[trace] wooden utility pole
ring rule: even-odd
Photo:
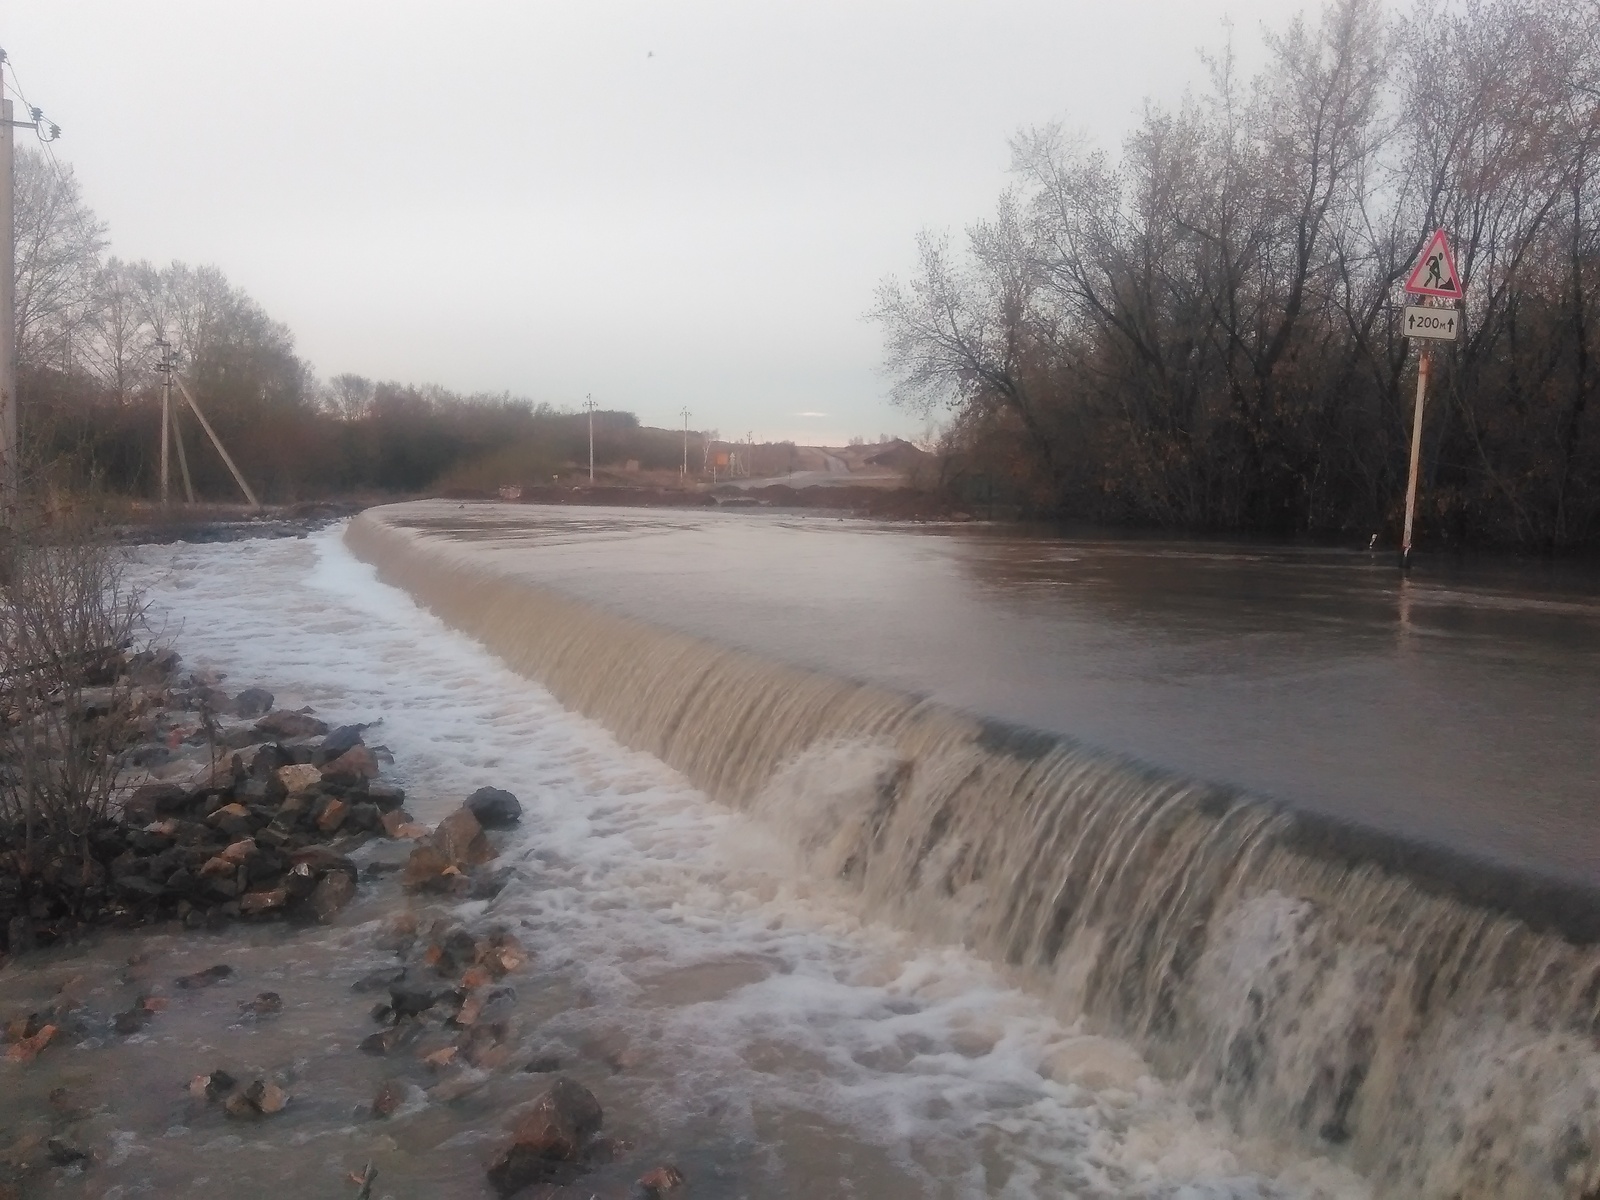
[[[180,391],[240,487],[252,507],[259,510],[262,506],[220,439],[213,429],[182,378],[174,374]]]

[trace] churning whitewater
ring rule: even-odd
[[[807,868],[825,860],[831,830],[851,819],[851,797],[882,774],[890,752],[869,740],[794,762],[745,813],[716,803],[659,760],[627,749],[597,723],[576,714],[356,560],[335,528],[305,540],[141,549],[136,571],[158,623],[194,665],[272,687],[284,707],[308,703],[333,720],[381,723],[368,737],[392,745],[412,812],[433,821],[480,784],[512,788],[529,811],[504,859],[516,875],[495,901],[462,904],[463,914],[515,921],[548,985],[523,988],[525,1046],[561,1045],[612,1064],[600,1096],[625,1135],[670,1147],[690,1174],[695,1197],[1361,1197],[1368,1185],[1345,1167],[1263,1138],[1241,1139],[1190,1106],[1181,1087],[1161,1082],[1130,1044],[1086,1031],[978,955],[870,920],[856,891]],[[404,1119],[428,1123],[440,1154],[471,1150],[480,1158],[501,1131],[494,1119],[413,1111],[384,1132],[405,1147]],[[481,1176],[410,1180],[391,1170],[379,1190],[389,1195],[476,1196]],[[1258,938],[1273,953],[1273,923],[1301,919],[1291,902],[1250,911],[1236,953]],[[337,959],[371,931],[309,932]],[[245,1155],[250,1147],[216,1145],[210,1153]]]

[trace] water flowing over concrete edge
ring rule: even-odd
[[[1056,738],[995,724],[874,685],[827,676],[616,615],[487,567],[466,547],[405,527],[403,507],[352,520],[346,544],[390,581],[632,747],[660,757],[714,797],[785,829],[812,868],[857,890],[869,910],[929,938],[964,944],[1012,968],[1065,1012],[1134,1041],[1161,1073],[1185,1083],[1196,1105],[1242,1130],[1344,1157],[1390,1196],[1580,1196],[1600,1184],[1600,959],[1594,898],[1578,890],[1493,870],[1129,762]]]

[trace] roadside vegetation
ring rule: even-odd
[[[1115,155],[1056,125],[1022,131],[1011,143],[1015,181],[992,215],[956,238],[924,232],[915,274],[883,283],[875,309],[901,404],[949,419],[942,445],[943,485],[976,501],[1000,499],[1035,513],[1180,529],[1395,540],[1406,471],[1417,358],[1397,329],[1405,277],[1434,228],[1449,230],[1467,291],[1464,339],[1436,347],[1424,447],[1421,528],[1431,540],[1563,552],[1600,546],[1600,303],[1600,24],[1593,4],[1556,0],[1424,0],[1399,13],[1373,0],[1338,0],[1266,37],[1266,68],[1246,79],[1230,46],[1205,59],[1206,74],[1178,108],[1151,107]]]

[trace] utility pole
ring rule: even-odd
[[[14,532],[18,526],[20,478],[16,389],[17,355],[15,315],[15,264],[13,106],[8,98],[0,106],[0,243],[4,244],[0,256],[0,525]],[[5,62],[4,52],[0,50],[0,64]]]
[[[589,458],[589,481],[592,486],[595,481],[594,446],[594,414],[596,406],[591,395],[586,395],[585,407],[588,412]]]
[[[686,406],[680,411],[684,421],[683,454],[683,462],[681,474],[682,483],[687,486],[687,459],[688,451],[690,410]]]
[[[20,450],[17,407],[17,341],[15,295],[15,177],[13,129],[22,128],[34,129],[45,143],[60,137],[60,128],[46,119],[39,107],[30,108],[29,121],[14,120],[12,100],[3,99],[3,86],[0,86],[0,245],[0,354],[0,526],[15,532],[20,521]],[[10,61],[5,51],[0,48],[0,85]]]
[[[169,505],[169,492],[170,470],[169,460],[171,415],[171,363],[169,357],[169,344],[164,337],[156,337],[155,342],[160,354],[156,369],[162,376],[162,397],[160,439],[160,474],[159,489],[160,505],[164,511]]]
[[[189,389],[180,376],[176,379],[181,393],[233,476],[252,508],[259,510],[263,507],[218,436],[215,432]]]

